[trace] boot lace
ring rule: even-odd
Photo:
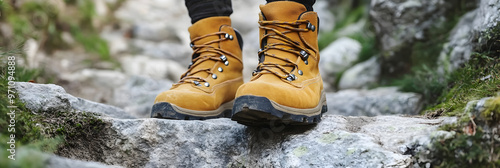
[[[259,49],[258,56],[259,54],[259,60],[263,60],[263,57],[270,57],[284,61],[281,64],[270,62],[259,61],[257,68],[252,75],[255,76],[259,74],[273,74],[281,78],[287,79],[288,81],[292,81],[296,79],[296,76],[291,73],[296,69],[298,69],[298,65],[293,61],[287,58],[283,58],[279,56],[272,54],[267,53],[270,50],[278,50],[291,53],[300,56],[305,63],[308,64],[307,60],[310,54],[308,50],[303,46],[301,46],[299,41],[295,41],[286,35],[289,33],[313,31],[316,29],[309,21],[305,20],[298,20],[293,22],[269,21],[259,21],[260,26],[259,27],[266,30],[271,33],[264,35],[262,39],[277,39],[282,42],[267,44],[263,49]],[[303,24],[307,24],[306,29],[300,28],[298,27]],[[272,27],[278,27],[284,29],[284,31],[280,31]],[[284,67],[292,67],[292,71],[289,71]],[[278,73],[275,69],[279,69]],[[283,73],[279,73],[280,70]]]
[[[231,57],[235,58],[239,61],[242,62],[240,59],[231,53],[225,50],[211,46],[211,44],[218,43],[222,41],[229,40],[233,40],[233,36],[228,34],[224,32],[216,32],[195,38],[191,41],[190,45],[193,50],[192,58],[194,58],[189,66],[187,71],[182,75],[180,81],[173,86],[186,83],[193,83],[198,86],[201,84],[199,83],[208,81],[204,78],[196,76],[195,75],[201,72],[205,72],[211,75],[215,75],[211,72],[211,68],[199,69],[194,71],[194,68],[205,62],[209,60],[218,61],[222,61],[227,66],[229,63],[227,57]],[[205,43],[197,45],[194,43],[200,40],[211,36],[215,36],[219,37],[221,36],[224,38],[219,38],[215,40],[209,41]],[[207,54],[201,54],[203,53],[209,53]]]

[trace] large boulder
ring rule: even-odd
[[[491,55],[497,55],[494,53],[500,53],[500,41],[496,41],[500,36],[500,0],[481,0],[477,9],[462,16],[460,20],[451,32],[447,43],[445,43],[440,55],[438,62],[440,72],[450,72],[458,68],[470,59],[473,51],[477,51],[490,52]]]
[[[355,90],[351,89],[347,90],[342,90],[335,93],[328,93],[326,94],[328,109],[327,114],[331,114],[349,116],[368,116],[391,115],[418,115],[418,114],[422,108],[423,102],[422,96],[416,93],[407,93],[399,92],[397,87],[384,87],[368,90]]]
[[[338,90],[351,89],[365,89],[376,84],[379,80],[380,72],[380,64],[376,56],[366,61],[360,63],[348,69],[343,73],[341,78],[338,84]]]
[[[381,51],[381,57],[385,64],[384,67],[388,73],[398,73],[408,71],[410,66],[411,45],[417,40],[421,40],[425,38],[425,31],[429,29],[432,25],[438,24],[444,21],[443,15],[449,7],[450,3],[446,3],[445,0],[414,0],[410,1],[390,0],[372,0],[371,3],[370,14],[375,30],[377,38]]]
[[[359,54],[361,50],[361,46],[360,42],[350,38],[346,37],[341,37],[330,44],[324,49],[320,53],[321,58],[319,65],[321,74],[327,88],[334,88],[334,85],[338,79],[339,74],[344,71],[350,67],[358,60]]]
[[[146,77],[140,76],[132,76],[126,83],[126,84],[120,87],[114,89],[114,94],[112,104],[119,107],[124,109],[128,113],[139,118],[149,118],[150,116],[152,107],[154,103],[155,97],[161,92],[169,90],[173,83],[173,82],[166,80],[158,80]]]
[[[122,113],[110,113],[97,110],[90,111],[103,114],[98,135],[92,130],[83,129],[78,133],[93,141],[84,141],[64,147],[64,152],[58,153],[65,157],[81,160],[95,161],[110,165],[117,165],[127,167],[323,167],[327,166],[348,167],[407,167],[413,164],[413,154],[417,153],[418,146],[425,146],[430,143],[431,135],[442,131],[438,131],[438,127],[444,124],[455,122],[456,118],[447,118],[429,119],[414,117],[388,116],[368,117],[350,117],[327,114],[323,116],[323,121],[317,125],[288,127],[277,125],[271,122],[269,127],[257,128],[243,126],[229,119],[217,119],[202,121],[189,121],[154,119],[124,119],[129,115]],[[64,93],[63,89],[55,85],[47,85],[28,83],[16,83],[16,89],[19,93],[20,100],[25,103],[30,110],[39,111],[38,115],[53,116],[47,114],[64,112],[55,109],[65,109],[66,113],[73,113],[77,108],[85,110],[86,106],[82,107],[76,106],[72,103],[76,98]],[[89,108],[106,110],[109,106],[101,104],[89,103],[103,108]],[[65,160],[62,164],[69,165]],[[353,104],[344,104],[345,107]],[[355,111],[360,109],[350,108]]]
[[[30,109],[33,113],[44,112],[48,112],[52,113],[57,112],[66,112],[70,111],[79,112],[88,112],[95,113],[106,116],[117,118],[135,118],[127,113],[122,109],[112,106],[94,102],[88,100],[73,96],[69,94],[61,87],[57,85],[51,84],[38,84],[22,82],[19,82],[14,86],[21,101],[25,103],[26,108]]]

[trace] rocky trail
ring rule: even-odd
[[[38,152],[46,167],[64,168],[145,167],[284,167],[431,167],[438,163],[424,155],[434,152],[429,148],[433,142],[460,134],[473,135],[443,130],[443,126],[459,122],[464,118],[442,116],[434,117],[422,116],[422,111],[430,100],[429,95],[449,88],[452,82],[441,78],[457,71],[472,58],[496,56],[500,53],[500,0],[449,1],[443,0],[414,0],[410,1],[388,0],[355,1],[339,0],[317,0],[314,9],[320,17],[319,40],[321,58],[319,68],[324,81],[328,110],[318,125],[293,127],[269,123],[269,127],[258,128],[241,125],[227,118],[199,121],[182,121],[149,118],[155,95],[169,89],[186,69],[192,50],[189,46],[189,16],[182,0],[121,0],[89,1],[90,19],[78,19],[80,4],[63,1],[45,1],[21,0],[25,3],[50,7],[59,18],[49,18],[50,24],[59,25],[75,18],[77,24],[87,23],[93,32],[86,41],[92,44],[85,44],[82,35],[56,26],[58,34],[50,36],[69,47],[64,49],[47,47],[50,41],[27,36],[18,61],[19,66],[37,70],[45,79],[35,82],[52,84],[16,82],[15,89],[19,99],[39,122],[35,124],[47,136],[63,135],[65,142],[53,155],[22,148],[18,150],[18,156],[31,156]],[[266,1],[251,1],[233,0],[232,25],[241,32],[243,39],[244,80],[248,81],[258,62],[256,53],[259,49],[258,6]],[[472,118],[479,115],[486,101],[500,94],[491,92],[487,97],[474,95],[463,111]],[[6,39],[15,39],[16,25],[0,19],[0,35]],[[413,92],[404,92],[391,81],[406,76],[420,80],[410,80]],[[500,79],[493,73],[473,78],[475,82],[485,83]],[[494,138],[500,129],[489,125],[483,130]],[[45,17],[43,7],[35,16],[26,14],[16,19]],[[460,151],[445,159],[456,162]],[[100,40],[103,44],[97,52],[91,48]],[[49,31],[43,25],[38,32],[42,34]],[[498,146],[499,142],[487,137],[489,142]],[[16,18],[16,11],[10,11],[10,17]],[[427,62],[435,67],[425,70]],[[438,79],[429,78],[427,72]],[[486,140],[476,137],[481,143]],[[435,90],[434,85],[443,86]],[[477,125],[484,126],[486,121]]]
[[[16,87],[21,101],[25,102],[27,108],[40,115],[67,111],[76,115],[84,111],[97,114],[103,121],[97,133],[87,132],[97,130],[82,130],[87,137],[75,140],[72,146],[61,151],[60,155],[74,160],[70,160],[55,156],[49,157],[49,165],[79,164],[83,167],[106,167],[110,165],[128,167],[329,167],[408,167],[416,161],[413,157],[418,151],[425,149],[433,136],[451,134],[437,129],[441,125],[455,122],[456,118],[446,117],[434,119],[396,115],[370,117],[362,116],[345,116],[334,113],[345,111],[359,111],[355,114],[367,115],[393,114],[394,110],[415,113],[420,107],[418,94],[400,93],[390,88],[362,91],[346,91],[328,94],[328,103],[330,111],[323,116],[323,121],[315,126],[287,127],[270,123],[270,127],[260,128],[246,127],[228,119],[217,119],[202,121],[185,121],[144,118],[137,118],[126,113],[123,109],[75,97],[69,94],[60,86],[49,84],[17,83]],[[386,99],[390,100],[391,104],[376,103]],[[351,100],[350,104],[334,100]],[[76,160],[93,161],[89,162],[75,161]]]

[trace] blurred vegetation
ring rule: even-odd
[[[10,122],[10,116],[5,114],[13,109],[7,107],[11,105],[7,94],[0,94],[0,111],[5,112],[0,118],[0,142],[0,159],[0,167],[30,168],[37,167],[45,167],[47,155],[42,153],[59,153],[82,141],[91,141],[88,135],[97,134],[101,133],[104,122],[93,113],[80,112],[76,115],[72,112],[33,112],[26,108],[24,104],[19,99],[16,93],[13,106],[16,106],[15,121],[15,141],[16,151],[15,162],[7,157],[11,154],[7,149],[10,149],[9,144],[5,143],[9,141],[11,133],[8,130]],[[27,69],[16,65],[14,77],[16,82],[27,82],[40,76],[39,70]],[[8,81],[7,64],[3,61],[0,65],[0,93],[7,93],[9,89]],[[0,52],[1,58],[13,55],[17,56],[21,54],[19,51],[10,51],[8,52]]]
[[[83,48],[89,53],[96,55],[102,61],[108,61],[116,63],[111,57],[108,45],[106,41],[99,37],[99,33],[105,23],[111,22],[115,18],[107,17],[97,16],[94,4],[92,0],[75,0],[53,1],[46,1],[26,0],[22,1],[16,0],[5,0],[0,2],[0,22],[6,30],[12,31],[0,31],[0,46],[0,50],[5,50],[18,48],[23,45],[27,39],[35,39],[38,43],[41,50],[50,54],[56,50],[62,50],[71,49],[77,47]],[[120,5],[122,1],[118,1],[117,5]],[[111,10],[117,8],[109,6]]]
[[[458,117],[458,122],[453,124],[446,125],[440,129],[456,133],[451,138],[437,138],[432,145],[432,150],[428,155],[432,160],[432,164],[438,167],[500,167],[500,140],[499,136],[500,122],[500,22],[496,26],[482,33],[479,38],[485,42],[477,46],[470,61],[461,68],[449,74],[447,74],[442,93],[435,106],[429,106],[425,113],[430,117],[435,117],[445,115]],[[486,97],[494,97],[485,103],[485,109],[479,111],[473,106],[479,102],[477,100]]]
[[[461,0],[461,1],[454,3],[450,3],[456,5],[448,8],[445,14],[445,21],[438,24],[433,25],[430,29],[425,32],[425,38],[414,43],[411,49],[410,57],[412,63],[410,72],[400,77],[388,76],[383,76],[382,85],[391,85],[400,87],[401,91],[410,92],[414,92],[422,94],[425,106],[428,108],[435,105],[441,101],[438,99],[450,89],[449,83],[453,81],[460,80],[455,78],[458,75],[453,75],[449,73],[438,73],[438,68],[437,61],[445,43],[447,42],[451,31],[456,25],[463,15],[476,7],[476,1]]]
[[[42,134],[42,129],[39,125],[39,121],[35,119],[38,117],[25,108],[24,104],[18,100],[16,95],[14,106],[17,106],[15,116],[15,134],[14,132],[16,143],[16,161],[7,158],[11,153],[6,149],[10,149],[9,144],[5,143],[9,141],[11,133],[7,129],[9,124],[10,116],[6,115],[6,113],[13,109],[6,107],[11,105],[7,96],[7,94],[0,94],[0,111],[5,112],[3,115],[0,115],[0,142],[0,167],[16,167],[21,168],[44,167],[43,162],[46,157],[39,152],[32,153],[27,151],[40,151],[48,153],[55,152],[62,140],[60,136],[47,137]],[[35,70],[31,70],[20,67],[16,67],[15,76],[17,81],[27,81],[36,78],[37,74]],[[2,63],[0,67],[0,93],[7,93],[8,88],[7,69],[6,64]],[[5,57],[7,53],[0,53],[0,56]]]
[[[325,48],[331,43],[341,37],[348,37],[360,42],[362,47],[359,55],[359,59],[355,63],[363,62],[374,56],[378,54],[379,52],[376,46],[375,33],[369,18],[369,7],[370,1],[366,0],[357,0],[353,1],[339,1],[334,4],[331,8],[332,13],[335,17],[335,22],[334,27],[331,31],[324,33],[320,33],[318,41],[320,50]]]

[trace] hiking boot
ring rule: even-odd
[[[318,67],[319,59],[320,59],[317,39],[318,31],[318,17],[315,11],[306,11],[306,9],[302,4],[289,1],[279,1],[260,6],[261,11],[259,25],[260,23],[260,44],[261,48],[258,53],[259,59],[259,64],[250,82],[244,84],[238,89],[233,109],[233,115],[232,119],[244,125],[256,126],[260,126],[279,123],[294,125],[303,125],[312,124],[320,122],[322,113],[327,111],[325,95],[323,91],[323,82]]]
[[[189,120],[199,120],[223,117],[231,117],[231,112],[236,92],[239,86],[243,84],[242,71],[243,67],[242,62],[242,42],[241,37],[237,31],[231,27],[231,21],[229,17],[210,17],[198,21],[189,28],[191,39],[191,46],[193,50],[192,61],[187,71],[182,76],[179,82],[173,85],[170,90],[160,93],[156,98],[152,110],[151,117],[158,118]]]

